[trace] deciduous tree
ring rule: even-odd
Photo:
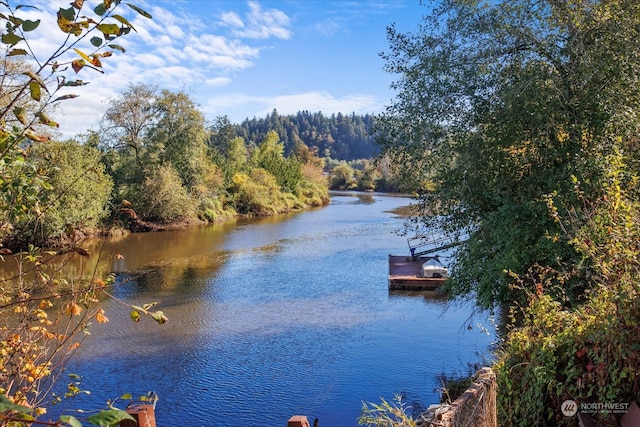
[[[72,194],[70,187],[60,194],[60,198],[43,200],[41,191],[53,188],[48,180],[66,186],[68,175],[57,175],[42,165],[34,163],[29,147],[48,140],[50,136],[39,131],[36,123],[53,128],[59,127],[49,114],[51,105],[78,97],[76,93],[65,92],[86,84],[77,74],[88,69],[102,71],[102,62],[117,52],[125,52],[115,41],[135,29],[121,13],[120,1],[103,0],[91,9],[81,0],[76,0],[62,7],[52,17],[44,14],[37,20],[25,18],[25,10],[38,11],[38,7],[1,0],[0,5],[0,52],[3,56],[0,71],[0,235],[2,240],[16,223],[31,217],[39,217],[56,200],[61,203],[63,196]],[[74,243],[55,252],[43,253],[33,246],[21,254],[24,269],[14,277],[1,278],[0,292],[0,425],[33,425],[46,411],[44,404],[51,390],[43,385],[55,378],[82,340],[82,333],[91,321],[104,322],[109,320],[98,303],[113,281],[113,277],[70,280],[60,275],[61,267],[72,255],[89,256],[87,252]],[[66,38],[50,52],[38,57],[33,47],[32,33],[38,30],[42,19],[53,19]],[[91,424],[106,425],[130,416],[114,409],[91,416],[87,419]],[[64,415],[54,424],[78,426],[81,422],[73,416]],[[135,5],[126,3],[129,9],[149,18],[149,14]],[[143,313],[154,315],[160,321],[167,321],[161,313],[152,313],[143,307]],[[70,150],[69,159],[76,151]]]
[[[377,135],[387,154],[403,166],[403,179],[419,192],[423,214],[414,221],[415,228],[437,226],[453,232],[469,231],[469,239],[460,247],[450,286],[458,294],[475,294],[483,307],[526,300],[526,296],[510,286],[510,272],[524,275],[533,263],[568,270],[583,269],[581,280],[565,283],[561,294],[554,295],[568,305],[576,302],[584,291],[588,269],[549,209],[549,199],[561,215],[571,212],[580,219],[585,195],[590,203],[603,197],[602,184],[607,167],[603,160],[614,148],[637,154],[636,144],[639,127],[640,93],[636,89],[640,68],[640,4],[628,0],[563,2],[528,0],[509,0],[494,2],[447,0],[440,2],[413,33],[402,34],[392,27],[387,31],[391,49],[383,54],[388,71],[400,75],[394,86],[399,94],[378,122]],[[431,182],[436,190],[427,191]]]
[[[35,145],[30,152],[37,170],[45,176],[48,186],[40,192],[40,207],[37,211],[28,213],[24,219],[14,225],[13,240],[18,239],[25,247],[29,244],[41,245],[48,240],[57,239],[69,230],[93,228],[98,226],[109,214],[107,207],[113,185],[111,178],[104,172],[104,166],[101,162],[101,153],[95,148],[72,141],[58,143],[51,142],[44,145]]]
[[[114,148],[119,151],[132,153],[135,159],[139,163],[145,147],[147,132],[154,126],[158,119],[160,107],[157,101],[158,96],[157,89],[145,84],[130,84],[127,90],[117,97],[110,100],[108,108],[103,118],[101,127],[103,144],[107,147]]]
[[[186,93],[163,90],[156,101],[155,106],[158,116],[157,122],[150,128],[148,136],[148,144],[160,152],[159,159],[161,163],[167,163],[172,165],[179,175],[184,186],[190,190],[203,181],[207,171],[212,166],[206,151],[206,143],[208,136],[205,124],[205,119],[202,113]]]

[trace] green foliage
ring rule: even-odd
[[[160,151],[158,158],[160,163],[171,164],[178,173],[185,187],[190,191],[199,183],[203,181],[208,170],[211,166],[209,159],[206,155],[206,142],[209,136],[205,130],[205,120],[203,115],[197,108],[194,102],[183,92],[175,93],[164,89],[156,101],[155,107],[157,111],[158,119],[149,130],[147,138],[147,144],[153,147],[153,151]]]
[[[230,153],[233,149],[231,146],[231,141],[235,138],[241,138],[237,136],[234,127],[227,116],[219,116],[214,119],[214,121],[209,130],[208,148],[213,152],[212,157],[220,156],[225,157],[233,157]]]
[[[0,396],[0,412],[5,415],[0,415],[0,420],[4,420],[8,426],[19,426],[29,424],[33,422],[38,425],[38,423],[33,415],[33,409],[27,406],[14,404],[11,400],[4,396]],[[126,420],[130,420],[136,422],[135,418],[127,412],[116,408],[111,408],[89,416],[87,420],[89,424],[101,427],[110,427],[119,426],[121,421]],[[68,415],[61,415],[56,423],[51,425],[75,427],[82,427],[82,422],[75,417]]]
[[[233,179],[234,206],[236,211],[241,214],[256,215],[271,215],[277,213],[281,205],[279,201],[282,194],[275,178],[264,169],[255,168],[251,171],[251,175],[243,174],[236,174]]]
[[[203,115],[187,95],[164,90],[160,92],[144,84],[131,87],[112,102],[103,122],[103,131],[100,146],[105,149],[104,158],[106,169],[114,181],[113,203],[117,204],[124,199],[132,203],[135,211],[143,219],[153,221],[189,221],[196,218],[211,222],[237,214],[266,215],[327,204],[328,198],[323,180],[310,180],[305,174],[320,167],[321,162],[312,151],[299,148],[296,152],[303,156],[304,162],[296,156],[285,157],[283,145],[275,132],[268,133],[260,145],[249,149],[242,138],[235,136],[233,128],[226,117],[218,118],[213,126],[207,131]],[[168,172],[170,168],[178,174],[177,178]],[[256,181],[246,180],[245,176],[250,176]]]
[[[296,147],[304,145],[321,157],[348,161],[365,158],[371,158],[377,155],[379,151],[373,142],[370,130],[374,121],[374,117],[370,115],[344,115],[340,113],[325,117],[321,112],[313,113],[306,111],[301,111],[294,115],[279,115],[275,109],[263,119],[247,119],[235,127],[235,134],[247,141],[256,143],[263,140],[270,131],[276,132],[279,139],[283,143],[285,155],[289,156],[296,151]]]
[[[288,192],[295,192],[297,189],[302,179],[302,166],[299,161],[293,158],[284,158],[284,145],[279,142],[277,132],[270,131],[260,145],[256,148],[252,154],[251,160],[254,165],[267,171],[276,179],[283,191]]]
[[[162,222],[185,220],[183,221],[193,220],[195,216],[193,200],[184,186],[180,177],[173,167],[169,165],[163,165],[150,168],[143,183],[135,187],[129,200],[134,201],[134,209],[140,217],[146,220]]]
[[[109,176],[104,173],[104,166],[100,163],[101,157],[99,150],[71,141],[63,143],[51,143],[32,146],[31,157],[40,173],[46,174],[47,188],[40,191],[40,208],[31,212],[22,219],[14,224],[14,235],[22,241],[38,243],[41,238],[55,238],[60,236],[71,228],[90,228],[98,226],[109,213],[106,208],[112,188],[112,182]]]
[[[157,121],[159,116],[158,91],[155,87],[143,84],[130,84],[120,96],[110,100],[101,125],[101,145],[106,148],[114,148],[118,153],[133,155],[139,171],[142,167],[142,157],[146,154],[147,144],[147,134]]]
[[[590,202],[600,199],[605,167],[602,160],[616,146],[630,146],[638,134],[640,95],[635,89],[640,63],[640,43],[637,32],[640,13],[635,2],[579,3],[569,8],[563,3],[528,0],[501,1],[494,3],[448,0],[440,2],[415,33],[402,34],[389,27],[390,51],[384,54],[387,71],[399,74],[397,99],[377,121],[376,135],[386,154],[400,166],[401,181],[419,190],[422,212],[410,228],[440,227],[450,231],[469,230],[469,241],[460,248],[449,285],[457,294],[475,293],[483,307],[518,301],[526,304],[526,294],[511,285],[509,270],[524,275],[531,264],[571,269],[580,263],[581,256],[562,234],[560,226],[547,211],[546,199],[553,194],[556,209],[563,215],[575,208],[579,219],[581,206],[574,188],[576,179]],[[574,286],[566,291],[567,301],[577,303],[585,286]]]
[[[524,0],[485,2],[446,0],[437,5],[415,33],[402,34],[389,27],[390,52],[384,54],[388,71],[400,74],[398,98],[377,121],[377,137],[400,174],[401,182],[420,191],[419,213],[408,226],[412,232],[435,226],[450,232],[469,232],[469,240],[459,248],[448,287],[455,295],[474,295],[482,306],[511,308],[511,321],[497,362],[500,425],[575,425],[575,420],[561,414],[560,405],[566,398],[585,403],[632,402],[640,395],[637,367],[640,363],[638,287],[640,280],[640,209],[637,171],[640,160],[636,139],[640,129],[640,94],[636,89],[640,66],[640,5],[636,2],[563,2]],[[613,421],[604,414],[597,414],[599,426]]]
[[[389,402],[382,398],[380,404],[368,403],[363,403],[361,414],[358,420],[358,425],[365,425],[369,427],[417,427],[419,423],[408,412],[411,408],[405,403],[402,395],[395,395],[393,402]]]
[[[87,418],[90,424],[102,427],[108,427],[120,425],[120,422],[124,420],[130,420],[136,422],[135,418],[126,412],[118,409],[111,409],[107,410],[103,410],[96,414],[92,415]]]
[[[581,403],[634,402],[640,395],[640,377],[636,367],[640,365],[640,263],[640,204],[636,198],[639,180],[635,172],[626,169],[623,156],[615,154],[607,158],[611,170],[603,186],[605,197],[597,203],[589,205],[586,223],[571,216],[555,218],[568,230],[576,228],[572,243],[590,265],[590,273],[597,285],[587,293],[585,302],[577,309],[568,309],[552,297],[559,293],[549,286],[564,281],[562,273],[541,267],[530,272],[537,282],[536,293],[529,295],[530,303],[521,310],[512,309],[513,327],[507,335],[497,367],[499,386],[499,412],[502,425],[574,425],[574,420],[561,415],[560,406],[564,400],[571,399]],[[597,414],[600,425],[612,421],[612,414]]]
[[[249,155],[244,140],[238,136],[229,141],[229,145],[226,157],[224,161],[224,171],[227,178],[227,182],[230,183],[232,177],[237,173],[246,171]]]
[[[391,174],[384,170],[384,162],[381,160],[375,163],[365,159],[361,159],[348,162],[331,160],[327,161],[327,168],[329,171],[329,186],[331,190],[385,191],[397,192],[398,188],[397,184]]]
[[[330,200],[328,194],[326,182],[324,176],[314,179],[313,174],[313,172],[308,172],[309,169],[314,169],[308,167],[302,171],[305,173],[306,178],[301,184],[297,195],[306,206],[317,207],[324,206],[328,204]]]
[[[151,220],[162,221],[191,220],[197,216],[208,221],[225,216],[223,210],[211,209],[224,185],[223,171],[210,159],[206,144],[208,137],[203,116],[189,96],[182,92],[159,91],[149,86],[141,84],[131,86],[120,96],[112,101],[103,121],[103,131],[101,145],[106,151],[104,160],[108,171],[113,177],[115,185],[114,198],[116,203],[124,199],[133,202],[142,217]],[[145,192],[153,187],[162,194],[152,195]],[[177,173],[178,181],[165,172],[170,169]],[[162,181],[152,184],[153,179],[159,176]],[[176,191],[174,195],[169,194],[172,188]]]
[[[352,167],[345,162],[341,162],[331,170],[329,177],[329,185],[331,189],[338,190],[348,190],[355,189],[357,185],[355,177],[355,173]]]
[[[122,48],[113,42],[118,38],[127,35],[133,27],[129,22],[116,13],[119,2],[105,1],[99,5],[100,12],[84,7],[83,2],[74,2],[67,8],[60,8],[57,16],[48,17],[56,21],[59,30],[68,36],[60,46],[56,46],[50,54],[37,57],[34,52],[42,52],[31,47],[31,33],[39,31],[41,19],[34,20],[24,19],[20,14],[38,9],[29,5],[15,5],[3,1],[0,5],[1,41],[3,54],[0,69],[0,189],[3,197],[0,203],[0,239],[4,240],[15,224],[37,219],[43,214],[43,206],[39,200],[41,189],[50,189],[46,179],[49,171],[36,168],[27,157],[27,147],[33,143],[45,142],[49,139],[49,129],[57,128],[58,124],[48,116],[53,104],[75,98],[79,95],[65,92],[70,88],[83,86],[87,83],[75,76],[85,68],[102,71],[102,61],[113,55],[114,51],[123,52]],[[94,34],[88,46],[83,46],[89,34]],[[72,53],[75,57],[67,63],[62,59]],[[149,16],[139,8],[138,13]]]
[[[47,177],[28,159],[26,151],[18,147],[11,141],[0,159],[0,241],[4,241],[14,232],[14,224],[25,221],[35,213],[42,212],[39,196],[41,191],[51,189],[51,185],[47,181]]]
[[[231,218],[235,215],[235,212],[231,212],[226,209],[224,205],[222,197],[218,197],[214,199],[207,198],[201,199],[201,203],[198,209],[198,217],[203,220],[211,223]]]

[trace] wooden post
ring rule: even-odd
[[[288,420],[287,427],[310,427],[310,425],[306,416],[296,415],[294,415]]]

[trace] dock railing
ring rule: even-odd
[[[466,236],[456,236],[440,231],[432,230],[417,236],[407,239],[407,241],[411,255],[414,260],[421,256],[445,250],[455,246],[466,240]]]

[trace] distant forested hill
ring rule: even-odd
[[[310,148],[316,148],[319,156],[348,161],[359,159],[368,159],[377,155],[379,151],[373,142],[373,137],[369,134],[374,119],[374,115],[345,115],[341,113],[325,116],[321,112],[313,113],[306,111],[299,112],[295,115],[279,115],[275,109],[263,119],[248,119],[236,126],[237,135],[243,138],[248,142],[258,142],[263,140],[268,132],[272,130],[278,133],[279,137],[285,148],[285,155],[289,154],[297,144],[303,143]]]

